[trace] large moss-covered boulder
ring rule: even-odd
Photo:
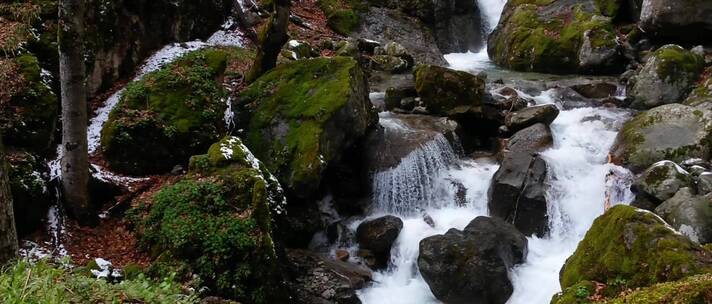
[[[633,99],[631,107],[639,109],[647,109],[665,104],[682,102],[690,92],[699,78],[704,68],[704,59],[700,56],[677,45],[667,45],[656,50],[636,76],[632,79],[629,94]]]
[[[421,99],[422,103],[430,113],[437,115],[452,116],[463,114],[476,114],[482,112],[482,96],[484,95],[485,81],[482,77],[462,71],[458,71],[433,65],[420,65],[414,70],[415,82],[415,88]]]
[[[47,211],[53,201],[53,196],[49,191],[48,182],[44,173],[47,169],[44,164],[43,159],[23,150],[9,150],[6,155],[8,163],[10,187],[13,200],[13,206],[17,231],[19,235],[23,236],[36,231],[42,225],[42,220],[46,217]]]
[[[209,293],[227,297],[251,303],[285,303],[282,277],[279,267],[279,262],[272,236],[273,220],[283,208],[284,200],[279,184],[260,161],[256,159],[237,137],[227,137],[210,147],[207,154],[192,157],[189,176],[178,182],[164,187],[149,199],[146,204],[134,210],[135,214],[141,215],[137,221],[142,242],[156,258],[151,271],[166,272],[181,270],[179,274],[189,277],[195,274],[201,285],[209,288]]]
[[[641,171],[661,160],[668,160],[679,163],[691,158],[709,159],[710,153],[710,141],[712,137],[712,115],[709,111],[679,104],[670,104],[654,108],[640,114],[631,120],[625,123],[618,136],[611,152],[613,159],[618,163],[626,165],[635,171]]]
[[[619,291],[631,288],[650,286],[657,283],[678,280],[688,276],[712,271],[712,253],[674,230],[653,213],[624,205],[619,205],[610,209],[603,215],[596,219],[572,256],[568,258],[560,273],[560,280],[563,290],[583,281],[593,281],[606,283],[610,294],[615,294]]]
[[[697,43],[707,43],[712,33],[712,2],[701,0],[680,0],[676,1],[658,0],[645,0],[643,3],[639,26],[647,33],[658,38],[676,41],[683,41]]]
[[[679,281],[662,283],[657,284],[650,287],[642,288],[619,296],[604,302],[607,304],[625,304],[634,303],[657,304],[675,303],[676,304],[687,304],[708,303],[712,302],[712,274],[708,273],[688,277]]]
[[[611,18],[603,16],[593,1],[587,0],[566,1],[562,0],[508,0],[498,26],[489,37],[488,52],[491,58],[499,65],[515,70],[564,74],[569,73],[604,73],[621,71],[621,58]]]
[[[228,66],[238,62],[250,61],[249,51],[235,48],[211,48],[190,53],[161,69],[147,75],[140,80],[129,84],[123,94],[119,103],[111,113],[101,133],[101,146],[103,153],[111,168],[119,172],[138,175],[167,172],[177,165],[187,163],[189,157],[205,150],[226,132],[225,112],[227,108],[226,100],[227,94],[222,85],[222,79]]]
[[[368,98],[367,80],[362,69],[356,60],[346,57],[337,57],[300,60],[281,65],[259,78],[240,94],[236,106],[239,126],[245,130],[245,143],[266,165],[275,175],[290,194],[300,198],[311,198],[320,188],[324,171],[332,165],[338,164],[344,153],[358,141],[377,120],[377,115]]]
[[[26,54],[10,59],[0,59],[0,129],[3,133],[3,139],[7,145],[25,147],[38,152],[44,152],[52,145],[59,111],[59,103],[58,99],[42,76],[43,72],[39,65],[37,58],[31,54]]]

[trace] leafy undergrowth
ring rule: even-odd
[[[154,281],[140,275],[133,279],[114,284],[101,279],[91,277],[65,269],[60,266],[44,261],[33,263],[24,260],[20,260],[3,268],[0,272],[0,303],[10,304],[31,303],[53,304],[58,303],[171,303],[185,304],[198,302],[197,296],[184,294],[180,285],[174,282],[171,277],[165,278],[161,281]]]

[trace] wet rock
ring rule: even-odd
[[[679,104],[670,104],[655,108],[640,114],[624,124],[611,151],[611,156],[616,163],[626,165],[634,171],[639,172],[660,160],[665,159],[675,162],[681,162],[690,158],[710,159],[710,148],[707,143],[712,133],[712,115],[709,111]]]
[[[629,83],[629,96],[633,98],[631,108],[642,109],[647,109],[666,104],[681,102],[686,98],[699,78],[704,68],[704,61],[702,57],[676,45],[666,45],[655,51],[637,75]]]
[[[712,243],[712,195],[708,194],[704,196],[697,196],[691,188],[683,188],[673,197],[663,203],[655,209],[655,213],[659,215],[674,228],[694,241],[703,244]]]
[[[335,251],[335,256],[337,260],[346,262],[348,261],[350,257],[350,253],[346,250],[342,249],[339,249]]]
[[[623,58],[618,45],[611,17],[602,16],[594,1],[578,0],[570,1],[559,0],[542,2],[534,1],[507,1],[498,25],[490,36],[487,44],[490,56],[497,64],[514,70],[542,72],[559,74],[582,73],[602,73],[621,72],[624,65],[620,63]]]
[[[296,249],[287,251],[291,279],[289,284],[294,297],[290,300],[298,304],[326,304],[330,303],[341,304],[360,304],[356,291],[366,286],[371,280],[372,275],[370,270],[360,266],[332,259],[309,251]]]
[[[572,86],[572,89],[587,98],[592,98],[596,99],[607,98],[615,95],[617,89],[617,85],[612,83],[606,82],[591,82],[589,83],[579,84]]]
[[[430,113],[437,115],[451,116],[455,115],[481,113],[485,82],[483,78],[469,73],[436,66],[426,65],[421,65],[415,69],[415,86],[422,103]]]
[[[385,97],[385,106],[387,110],[392,110],[398,108],[405,110],[412,110],[413,107],[408,105],[403,103],[404,99],[416,97],[417,93],[414,87],[405,87],[397,88],[391,87],[386,90]],[[415,106],[411,103],[410,105]]]
[[[505,119],[505,123],[509,130],[515,132],[538,123],[541,123],[548,126],[555,120],[559,113],[558,109],[555,105],[549,104],[541,105],[529,107],[521,110],[509,113]]]
[[[258,79],[242,92],[233,108],[238,116],[239,127],[246,130],[245,142],[278,179],[289,195],[301,199],[311,198],[318,194],[326,169],[339,165],[344,153],[355,146],[360,139],[377,123],[377,115],[369,100],[365,74],[359,63],[354,59],[346,57],[336,57],[301,60],[283,64]]]
[[[516,90],[510,87],[502,87],[502,88],[495,90],[491,95],[496,102],[497,108],[501,110],[512,111],[517,111],[526,108],[530,102],[530,100],[521,96]]]
[[[700,194],[704,195],[710,193],[712,193],[712,172],[704,172],[699,175],[697,183],[697,189]]]
[[[381,47],[381,43],[377,41],[373,40],[361,38],[357,40],[358,47],[361,52],[369,54],[375,54],[375,52],[376,48]]]
[[[679,189],[693,186],[693,181],[692,176],[686,171],[678,165],[670,161],[662,161],[653,165],[642,173],[642,175],[636,178],[635,185],[637,189],[645,192],[660,202],[667,200],[674,196]]]
[[[491,215],[501,218],[507,222],[513,224],[526,235],[535,234],[542,237],[546,232],[548,226],[547,203],[545,195],[546,187],[545,183],[547,172],[546,162],[539,157],[527,152],[511,152],[505,154],[500,167],[493,177],[488,193],[488,205]]]
[[[328,241],[332,244],[336,244],[342,246],[348,246],[352,244],[356,239],[354,234],[345,221],[341,220],[328,225],[326,232]]]
[[[373,69],[390,73],[401,73],[405,72],[408,68],[408,63],[404,60],[398,57],[386,55],[375,55],[371,57],[371,66]]]
[[[514,134],[508,141],[506,149],[510,152],[527,152],[531,153],[536,152],[540,152],[552,146],[553,142],[553,137],[550,128],[546,125],[542,123],[536,123],[536,124],[521,130]]]
[[[616,294],[621,291],[641,287],[649,286],[655,283],[673,281],[695,274],[712,271],[712,253],[672,229],[654,213],[623,205],[616,205],[595,220],[592,226],[571,257],[568,258],[560,273],[561,288],[566,289],[584,281],[606,282],[617,278],[621,283],[608,286],[606,294]]]
[[[397,238],[400,232],[403,227],[403,223],[401,219],[390,215],[361,223],[357,229],[357,238],[360,248],[370,250],[376,258],[378,269],[387,266],[390,256],[391,247]]]
[[[428,237],[420,242],[420,253],[418,259],[418,267],[421,274],[435,296],[441,301],[454,304],[463,303],[505,303],[512,293],[513,288],[508,276],[508,271],[515,265],[523,262],[527,252],[527,241],[524,235],[513,226],[497,218],[477,217],[462,231],[451,229],[445,234]]]
[[[404,47],[412,54],[416,62],[426,64],[443,65],[447,64],[430,29],[419,20],[411,18],[404,13],[396,10],[379,7],[369,7],[368,11],[361,14],[362,26],[355,32],[350,35],[354,37],[360,37],[385,42],[396,42]]]
[[[642,30],[651,35],[659,38],[673,40],[678,40],[701,43],[707,41],[712,34],[712,20],[708,17],[712,15],[712,4],[708,1],[685,0],[679,1],[651,0],[644,0],[642,7],[642,11],[639,24]]]

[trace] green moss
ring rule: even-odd
[[[654,214],[631,207],[620,205],[612,208],[596,220],[574,253],[566,262],[562,270],[560,279],[563,288],[568,288],[582,281],[608,282],[612,277],[623,283],[616,286],[609,285],[608,293],[614,294],[618,291],[630,288],[643,287],[662,282],[674,281],[692,275],[712,271],[712,264],[708,263],[711,253],[683,236],[675,232]]]
[[[317,4],[325,13],[329,27],[337,33],[343,35],[348,35],[355,30],[356,30],[359,24],[360,20],[358,13],[366,7],[358,0],[318,0]]]
[[[333,120],[352,98],[357,98],[353,84],[360,85],[364,75],[357,62],[353,58],[337,57],[301,60],[281,65],[261,77],[246,89],[240,96],[241,115],[245,116],[238,119],[248,131],[245,137],[245,142],[260,160],[264,161],[270,171],[274,173],[282,183],[291,189],[298,189],[306,194],[307,189],[318,188],[325,165],[337,156],[334,147],[323,145],[324,140],[338,140],[338,138],[325,138],[324,127]]]
[[[126,88],[117,107],[112,111],[102,131],[101,143],[104,154],[111,166],[118,171],[137,175],[169,171],[174,165],[186,162],[189,156],[203,151],[225,133],[224,113],[227,107],[225,100],[227,93],[223,88],[221,81],[229,64],[251,61],[252,54],[244,49],[232,48],[212,48],[189,53],[164,68],[144,76],[141,80],[130,83]]]
[[[621,8],[621,0],[595,0],[595,3],[598,10],[602,15],[610,17],[616,17]]]
[[[615,47],[615,35],[609,18],[586,13],[579,7],[574,7],[571,15],[562,15],[550,17],[539,16],[539,3],[534,4],[530,1],[515,7],[501,31],[494,33],[493,40],[489,41],[494,45],[492,52],[494,60],[499,64],[515,70],[560,73],[573,73],[578,71],[578,54],[583,42],[583,34],[587,31],[592,31],[592,47]]]
[[[704,67],[704,59],[700,56],[693,53],[677,45],[667,45],[656,50],[653,56],[658,61],[657,70],[658,77],[661,79],[671,83],[677,81],[677,78],[681,75],[694,75],[694,78],[701,74]]]
[[[677,281],[657,284],[650,287],[637,290],[604,302],[607,304],[697,304],[710,303],[712,299],[712,273],[693,276]]]
[[[484,93],[485,83],[484,79],[480,77],[466,72],[453,70],[437,66],[421,65],[414,70],[415,84],[415,88],[423,103],[427,110],[436,115],[446,115],[450,116],[468,113],[469,114],[477,114],[481,113],[482,97]]]

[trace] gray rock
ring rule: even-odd
[[[428,237],[420,242],[420,253],[418,259],[418,267],[421,274],[435,296],[440,300],[448,304],[483,303],[505,303],[512,293],[513,288],[508,276],[508,271],[514,266],[523,262],[527,252],[527,241],[524,235],[513,226],[499,219],[486,217],[477,217],[462,231],[450,229],[446,234]]]
[[[704,195],[711,193],[712,193],[712,172],[703,172],[698,176],[697,185],[697,189],[699,194]]]
[[[516,132],[530,126],[538,123],[542,123],[546,125],[550,125],[555,120],[559,113],[558,109],[555,105],[549,104],[541,105],[529,107],[518,111],[512,112],[506,116],[505,121],[506,126],[512,131]]]
[[[507,150],[510,152],[540,152],[550,147],[553,143],[553,137],[550,128],[546,125],[542,123],[537,123],[514,134],[509,140],[507,146]]]
[[[364,267],[340,261],[312,252],[304,250],[287,250],[287,256],[291,279],[288,284],[294,296],[293,301],[298,304],[360,304],[356,291],[366,286],[371,280],[372,275],[370,270]]]
[[[382,71],[395,74],[405,72],[408,68],[408,63],[404,60],[398,57],[387,55],[375,55],[371,57],[371,67],[376,70]]]
[[[488,205],[491,215],[504,219],[507,223],[512,223],[526,235],[534,235],[543,236],[547,231],[548,226],[547,203],[545,195],[546,185],[547,167],[544,159],[527,152],[511,152],[505,154],[501,166],[494,175],[488,193]]]
[[[597,99],[606,98],[614,96],[617,90],[617,85],[613,83],[602,81],[595,81],[593,82],[585,83],[573,85],[571,88],[578,93],[584,97],[589,98],[593,98]]]
[[[632,85],[629,89],[629,96],[634,99],[630,107],[638,109],[647,109],[666,104],[682,102],[687,96],[699,78],[704,68],[704,58],[676,45],[666,45],[654,52],[635,78],[631,80]]]
[[[636,179],[635,184],[636,188],[648,194],[661,202],[672,198],[681,188],[692,187],[693,183],[692,176],[680,166],[671,161],[661,161],[653,165],[642,173],[643,174]]]
[[[603,67],[611,67],[622,63],[620,52],[620,46],[617,44],[604,44],[596,47],[592,41],[596,36],[598,31],[594,30],[588,30],[583,33],[583,40],[578,53],[579,71],[584,72],[595,72],[599,70]]]
[[[661,38],[665,38],[675,40],[682,40],[690,42],[707,43],[712,35],[712,2],[703,0],[678,0],[674,1],[664,0],[645,0],[643,2],[639,25],[647,34]]]
[[[691,188],[683,188],[673,197],[666,201],[655,209],[655,213],[659,215],[672,226],[683,234],[687,236],[692,240],[701,244],[706,244],[712,242],[712,195],[696,196]]]
[[[710,147],[708,142],[712,135],[712,115],[709,111],[679,104],[670,104],[655,108],[640,114],[624,124],[611,151],[614,162],[627,166],[636,172],[640,172],[660,160],[666,159],[675,162],[682,162],[690,158],[710,159]]]

